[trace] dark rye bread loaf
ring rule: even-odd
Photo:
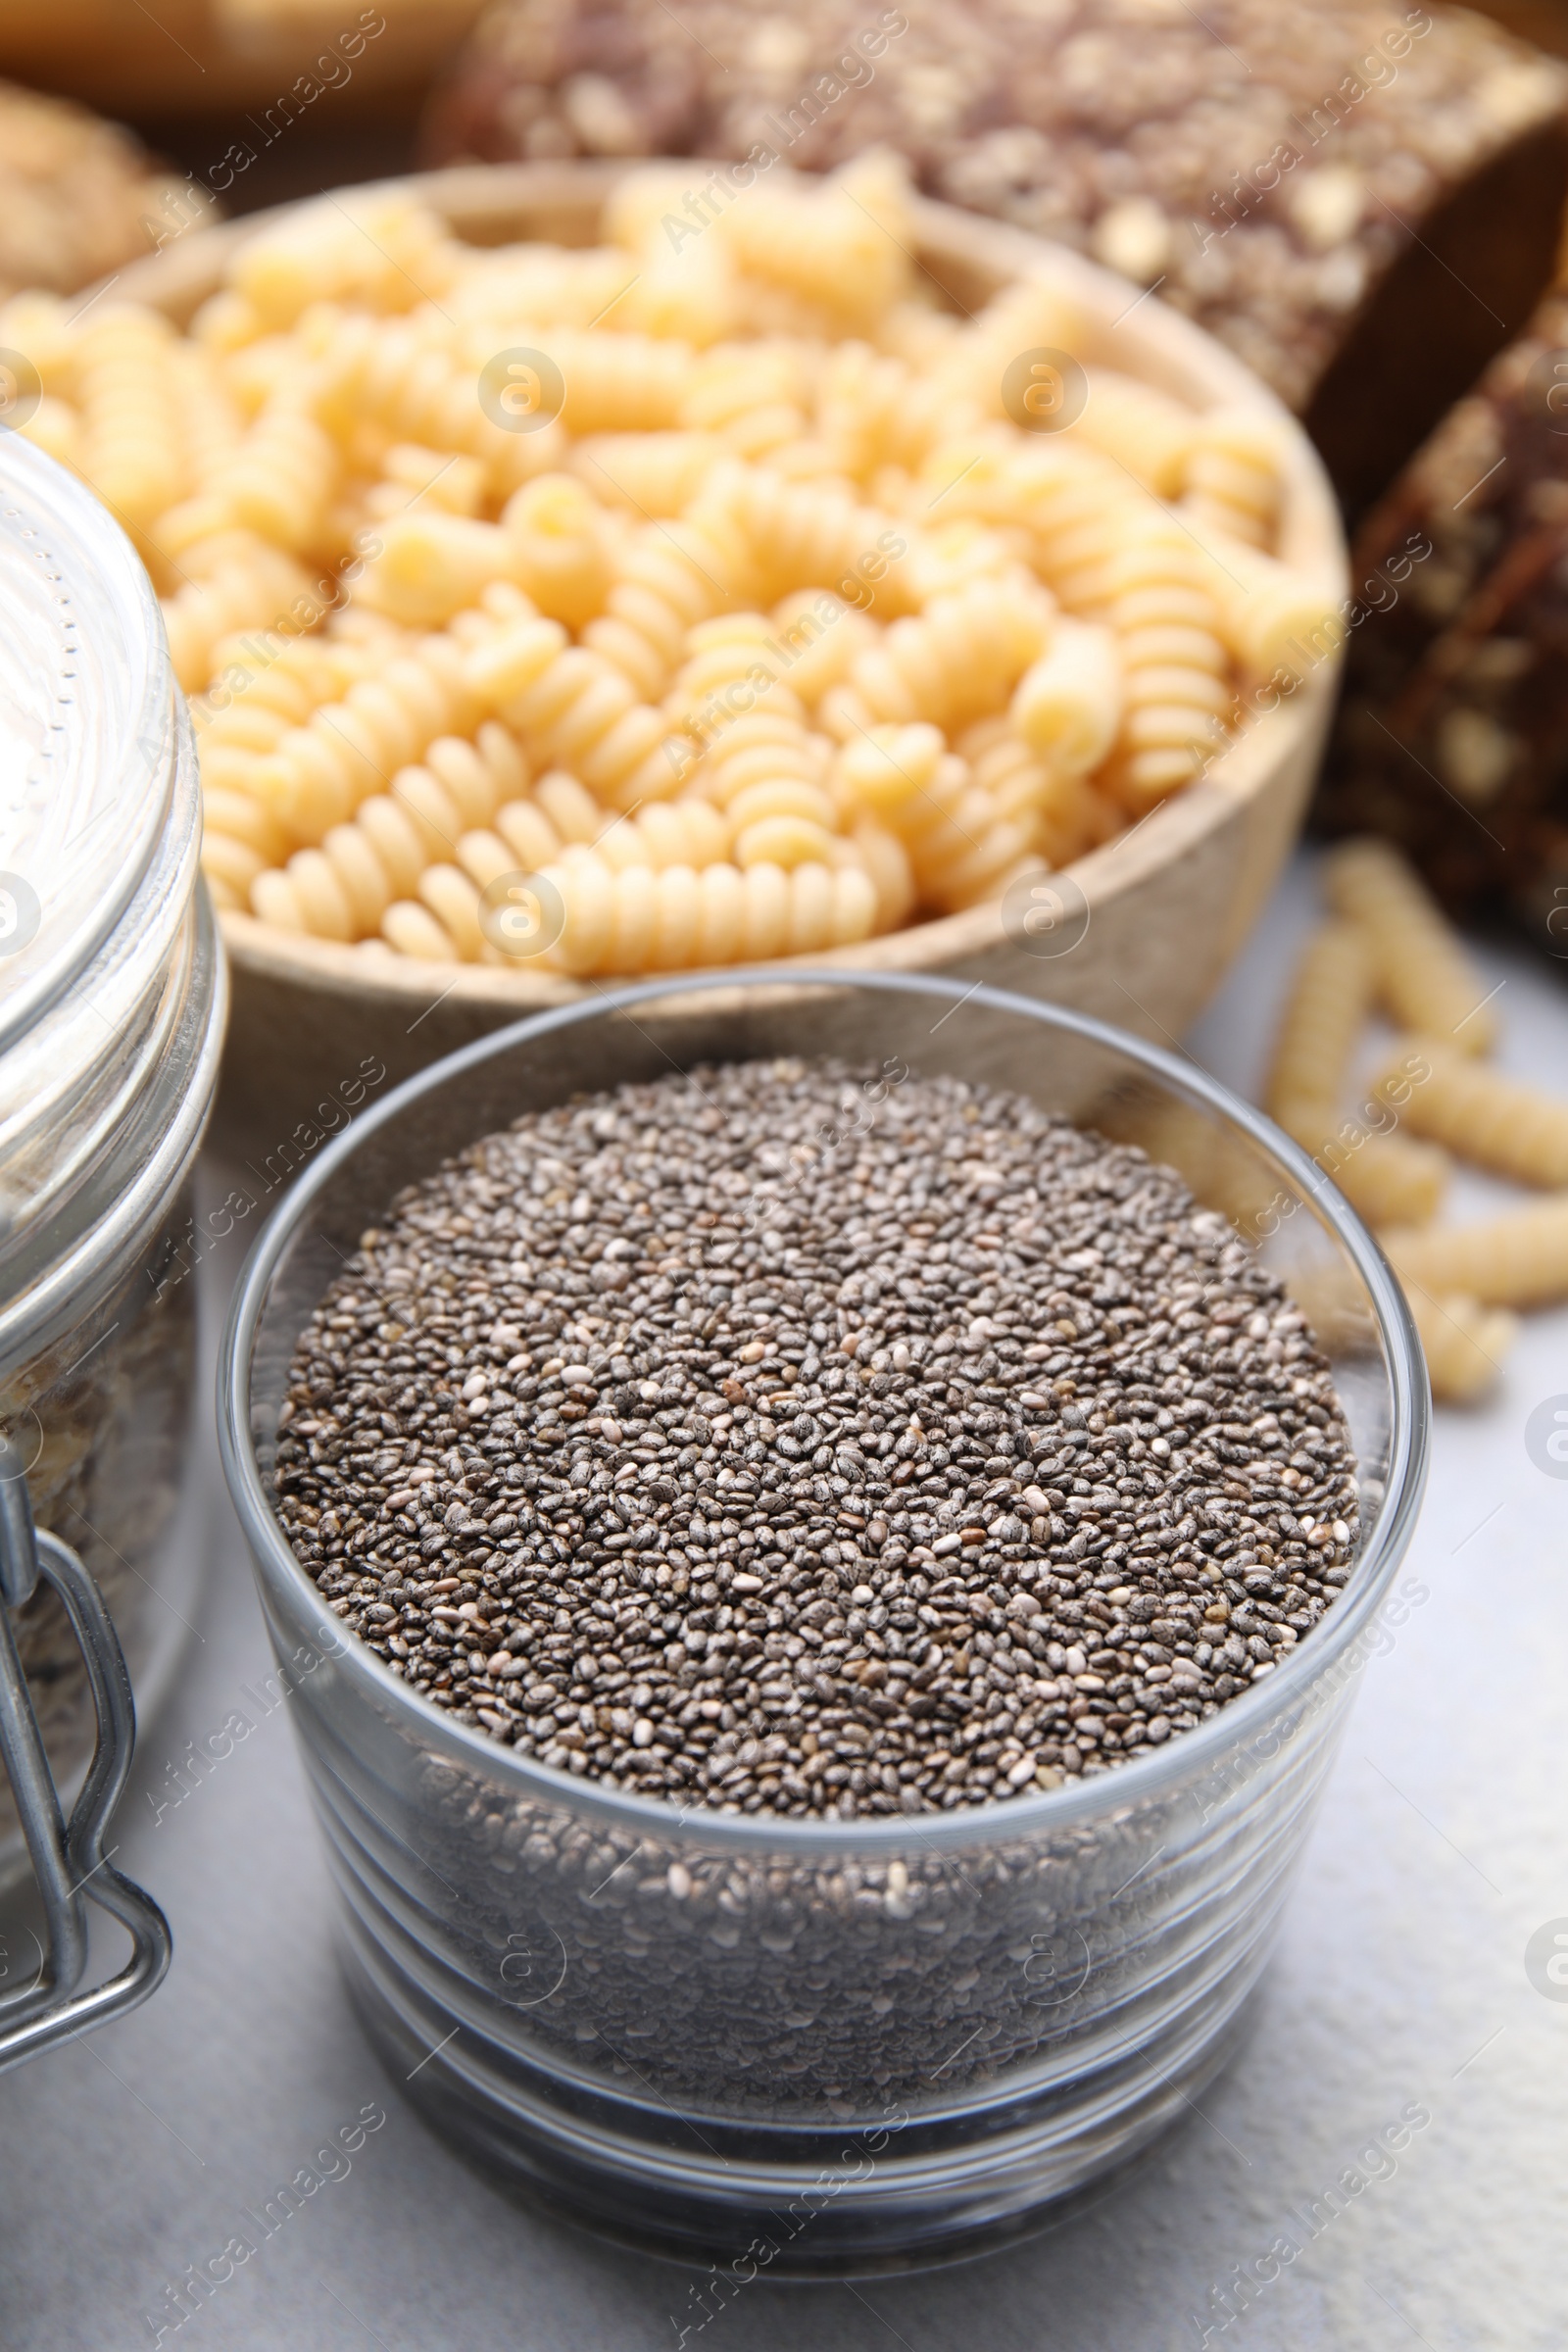
[[[1556,290],[1541,305],[1525,334],[1494,360],[1472,394],[1458,404],[1368,517],[1355,546],[1353,577],[1363,586],[1348,651],[1347,689],[1318,812],[1332,831],[1380,831],[1400,843],[1455,911],[1505,908],[1547,953],[1568,959],[1568,291]]]
[[[857,0],[803,0],[787,13],[722,0],[501,0],[487,12],[427,112],[423,148],[427,162],[662,153],[740,158],[761,141],[799,167],[823,170],[883,140],[906,154],[924,190],[1072,245],[1152,288],[1230,345],[1305,418],[1348,503],[1361,508],[1526,317],[1548,279],[1568,169],[1564,70],[1468,11],[1322,0],[1312,7],[1248,0],[906,0],[894,10]]]

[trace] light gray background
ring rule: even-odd
[[[1409,1566],[1427,1592],[1365,1685],[1292,1903],[1254,2044],[1138,2179],[1085,2215],[988,2262],[899,2282],[746,2290],[699,2337],[704,2352],[1174,2352],[1200,2343],[1211,2286],[1263,2250],[1409,2101],[1432,2111],[1390,2178],[1372,2183],[1223,2336],[1247,2352],[1546,2352],[1568,2341],[1563,2215],[1568,2008],[1532,1988],[1523,1960],[1533,1931],[1568,1911],[1567,1484],[1533,1467],[1522,1437],[1532,1407],[1568,1387],[1568,1311],[1530,1321],[1500,1390],[1482,1410],[1439,1414],[1432,1488]],[[166,2347],[412,2352],[669,2352],[691,2313],[688,2275],[538,2220],[490,2190],[416,2122],[363,2042],[338,1983],[329,1945],[326,1879],[283,1710],[155,1825],[150,1797],[188,1738],[214,1730],[270,1662],[242,1550],[208,1446],[213,1578],[176,1696],[148,1735],[121,1830],[121,1865],[155,1890],[174,1925],[174,1970],[139,2014],[0,2080],[0,2342],[13,2352],[111,2352],[154,2341],[145,2318],[179,2268],[219,2252],[241,2219],[371,2098],[387,2108],[388,2124]],[[1310,860],[1300,860],[1190,1050],[1230,1084],[1253,1087],[1294,948],[1313,916]],[[1568,977],[1519,956],[1485,955],[1490,986],[1503,981],[1504,1062],[1568,1093]],[[1460,1205],[1483,1205],[1489,1188],[1467,1183]]]

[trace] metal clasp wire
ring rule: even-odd
[[[47,1941],[34,1984],[0,2002],[0,2073],[84,2028],[95,2026],[135,2006],[154,1990],[171,1964],[171,1935],[164,1914],[146,1893],[115,1870],[103,1852],[103,1838],[128,1775],[135,1740],[134,1701],[118,1635],[95,1584],[74,1550],[54,1536],[35,1529],[20,1452],[0,1434],[0,1760],[9,1778],[43,1906]],[[65,1819],[20,1660],[10,1614],[29,1599],[41,1577],[61,1599],[81,1651],[95,1712],[96,1740],[92,1761],[68,1825]],[[132,1957],[119,1976],[78,1991],[88,1956],[84,1896],[121,1921],[132,1937]]]

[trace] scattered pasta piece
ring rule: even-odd
[[[1332,1102],[1298,1100],[1285,1103],[1279,1122],[1329,1175],[1359,1214],[1372,1224],[1425,1225],[1439,1210],[1449,1174],[1447,1155],[1434,1146],[1371,1130],[1360,1119],[1340,1120]]]
[[[1382,1235],[1385,1250],[1404,1282],[1438,1296],[1464,1295],[1488,1305],[1525,1307],[1555,1303],[1568,1297],[1568,1196],[1565,1192],[1544,1201],[1472,1224],[1418,1231],[1396,1228]]]
[[[1568,1102],[1422,1039],[1413,1039],[1394,1065],[1380,1076],[1373,1093],[1398,1106],[1410,1131],[1443,1144],[1460,1157],[1522,1182],[1546,1187],[1568,1187]],[[1424,1075],[1411,1075],[1411,1065],[1418,1063]]]
[[[1413,870],[1393,847],[1380,841],[1365,839],[1344,843],[1329,854],[1325,881],[1330,902],[1339,912],[1364,926],[1376,960],[1379,994],[1399,1024],[1466,1054],[1483,1054],[1495,1039],[1495,1017],[1484,984],[1461,944]]]
[[[1352,922],[1335,921],[1322,925],[1308,943],[1298,963],[1278,1032],[1264,1094],[1265,1108],[1294,1135],[1326,1113],[1325,1134],[1334,1126],[1334,1109],[1344,1088],[1357,1039],[1372,1007],[1375,960],[1364,930]]]
[[[1568,1103],[1481,1063],[1470,1031],[1493,1037],[1490,1004],[1462,947],[1395,851],[1370,839],[1332,852],[1325,876],[1336,915],[1311,938],[1296,971],[1266,1088],[1267,1107],[1375,1227],[1403,1286],[1426,1352],[1433,1395],[1439,1401],[1472,1402],[1495,1383],[1517,1329],[1512,1309],[1568,1298]],[[1549,1199],[1468,1226],[1435,1224],[1451,1153],[1517,1182],[1556,1188]],[[1340,1106],[1361,1031],[1378,1001],[1414,1025],[1379,1068],[1356,1115],[1342,1119]],[[1366,1343],[1347,1269],[1345,1279],[1312,1275],[1301,1296],[1322,1344],[1338,1348]]]
[[[1422,1344],[1434,1397],[1440,1401],[1472,1402],[1495,1382],[1518,1332],[1517,1319],[1506,1310],[1486,1308],[1471,1298],[1453,1295],[1434,1297],[1411,1282],[1406,1287],[1406,1296]]]

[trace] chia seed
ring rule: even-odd
[[[276,1447],[276,1508],[290,1543],[335,1612],[395,1675],[463,1721],[547,1765],[686,1806],[818,1819],[953,1809],[1080,1781],[1190,1730],[1262,1677],[1311,1629],[1348,1579],[1357,1521],[1353,1455],[1327,1363],[1281,1284],[1172,1170],[991,1087],[790,1058],[704,1069],[525,1115],[398,1197],[320,1302],[299,1343]]]

